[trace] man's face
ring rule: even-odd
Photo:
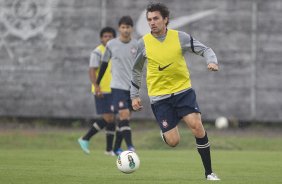
[[[151,32],[157,34],[164,30],[165,28],[166,30],[166,23],[168,22],[168,18],[166,16],[165,20],[161,15],[159,11],[156,11],[152,12],[148,12],[147,15],[147,20],[149,25],[151,29]]]
[[[119,27],[119,31],[121,36],[126,38],[131,36],[132,32],[133,32],[133,30],[132,26],[123,24],[122,23]]]
[[[105,34],[104,32],[101,38],[101,41],[103,45],[107,45],[106,44],[109,40],[113,39],[114,35],[113,37],[113,33],[109,32],[105,32]]]

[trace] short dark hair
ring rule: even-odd
[[[168,18],[168,21],[166,25],[168,25],[169,21],[169,15],[170,13],[167,7],[167,6],[162,3],[150,3],[147,7],[146,17],[148,15],[148,11],[149,12],[159,11],[161,15],[164,18],[162,19]]]
[[[124,16],[122,17],[121,17],[118,23],[118,26],[122,25],[120,24],[128,25],[133,27],[134,23],[133,25],[133,21],[131,17],[129,16]]]
[[[116,35],[116,31],[111,27],[104,27],[100,32],[100,37],[103,37],[103,34],[106,33],[112,33],[112,34],[115,39]]]

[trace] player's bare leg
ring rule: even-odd
[[[198,151],[201,157],[205,170],[205,175],[208,181],[209,180],[221,180],[213,173],[211,164],[210,147],[209,141],[206,133],[201,120],[201,116],[200,113],[192,113],[183,117],[183,119],[186,124],[192,131],[195,137]]]
[[[103,119],[108,123],[110,123],[114,122],[114,114],[112,113],[106,113],[102,115]]]
[[[172,147],[176,147],[180,141],[180,137],[178,129],[178,127],[176,127],[164,133],[163,134],[164,137],[163,138],[166,143],[170,146]]]
[[[189,114],[183,117],[183,119],[186,124],[191,130],[194,136],[198,138],[201,138],[205,136],[205,132],[204,128],[202,124],[201,117],[200,113],[192,113],[190,114]]]
[[[130,119],[131,111],[130,113],[129,109],[121,109],[123,110],[119,110],[119,117],[121,121],[124,120],[129,120]]]

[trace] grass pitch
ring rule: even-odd
[[[105,137],[104,133],[100,133],[91,140],[91,155],[85,155],[80,149],[77,143],[77,138],[84,133],[87,129],[78,129],[60,130],[52,129],[32,129],[0,130],[0,183],[7,184],[58,184],[102,184],[106,183],[125,184],[145,184],[152,183],[157,184],[206,183],[203,173],[203,169],[200,158],[195,148],[193,136],[185,131],[181,131],[182,141],[178,148],[174,149],[169,148],[163,144],[159,136],[157,128],[138,130],[134,132],[134,139],[141,162],[140,168],[135,173],[129,174],[124,174],[117,170],[116,165],[116,158],[104,155]],[[260,130],[242,133],[242,130],[237,133],[231,130],[230,133],[224,133],[211,130],[209,136],[213,146],[212,151],[213,169],[221,179],[220,183],[241,184],[250,183],[281,183],[282,159],[282,148],[281,144],[282,138],[279,134],[272,135],[271,130],[269,131],[272,136],[263,137],[264,132],[260,132]]]
[[[179,150],[175,151],[167,150],[142,150],[138,151],[141,162],[140,168],[135,173],[129,174],[124,174],[117,170],[115,164],[116,158],[103,155],[101,151],[92,151],[90,155],[85,155],[79,150],[1,150],[0,155],[0,183],[13,184],[24,183],[29,184],[48,183],[69,184],[84,184],[91,183],[104,184],[108,183],[125,184],[143,184],[154,183],[159,184],[192,183],[207,183],[204,178],[200,159],[196,151],[190,151]],[[232,151],[213,151],[213,167],[222,180],[219,182],[232,184],[247,183],[281,183],[282,157],[282,152]]]

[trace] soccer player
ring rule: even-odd
[[[163,139],[169,146],[174,147],[179,143],[180,139],[177,125],[182,118],[194,135],[196,140],[197,148],[203,163],[205,171],[205,176],[207,180],[220,180],[212,171],[210,151],[210,146],[207,134],[202,124],[200,110],[196,100],[196,96],[195,92],[192,88],[188,69],[185,61],[184,54],[187,51],[194,54],[199,55],[204,57],[207,63],[208,70],[213,71],[218,71],[218,64],[216,56],[212,49],[207,47],[195,39],[190,35],[184,32],[168,29],[167,28],[169,21],[169,10],[164,4],[158,3],[153,3],[148,5],[146,14],[148,23],[152,32],[147,34],[140,39],[138,43],[138,50],[132,72],[131,95],[133,110],[139,110],[143,107],[139,95],[139,89],[141,85],[141,80],[142,70],[145,60],[147,60],[147,86],[153,112],[160,127],[161,131],[161,135]]]
[[[95,121],[86,134],[82,137],[78,139],[78,141],[83,151],[88,154],[90,153],[89,146],[89,139],[105,127],[106,131],[106,149],[105,154],[108,155],[115,156],[113,149],[113,143],[115,131],[115,121],[114,123],[115,118],[111,108],[112,102],[112,97],[110,85],[112,78],[110,70],[110,66],[105,72],[105,76],[101,82],[99,87],[97,87],[96,82],[96,78],[98,74],[101,63],[102,56],[105,51],[105,46],[108,41],[116,37],[116,33],[114,29],[110,27],[104,27],[100,32],[100,36],[101,44],[94,49],[91,54],[90,59],[89,70],[89,74],[90,80],[92,84],[92,92],[94,95],[96,107],[97,114],[102,114],[102,119]]]
[[[123,16],[119,21],[118,25],[118,29],[120,34],[118,38],[112,40],[107,43],[105,52],[102,58],[102,62],[100,71],[98,77],[97,81],[97,85],[101,85],[101,80],[103,77],[108,65],[108,62],[111,58],[112,65],[111,69],[112,73],[112,79],[111,84],[113,99],[114,111],[118,112],[119,118],[118,128],[116,132],[116,138],[114,148],[114,152],[118,155],[122,152],[121,145],[122,139],[124,139],[126,143],[128,150],[135,151],[134,146],[132,142],[132,135],[130,126],[129,122],[132,108],[131,104],[130,93],[130,83],[132,67],[135,59],[138,45],[137,40],[132,38],[133,26],[133,22],[131,16]]]

